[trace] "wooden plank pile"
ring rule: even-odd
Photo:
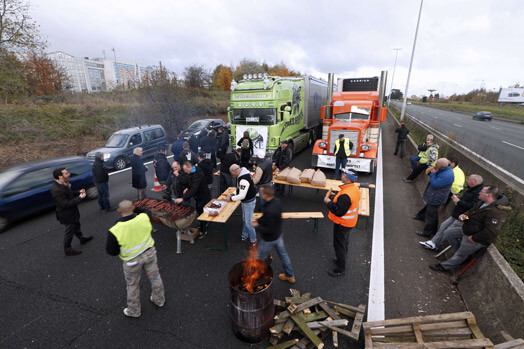
[[[365,348],[493,348],[493,344],[489,339],[485,338],[477,325],[474,315],[470,312],[457,313],[412,317],[370,322],[364,322]]]
[[[315,347],[320,349],[324,347],[323,338],[331,334],[334,346],[338,347],[338,334],[351,338],[351,340],[358,341],[360,331],[366,309],[366,305],[353,306],[335,302],[327,301],[319,297],[312,298],[310,293],[301,294],[298,290],[290,289],[291,297],[286,297],[285,301],[275,300],[276,311],[280,310],[275,317],[275,325],[270,329],[271,335],[270,341],[272,349],[283,349],[287,348],[298,349],[314,348]],[[300,339],[295,339],[279,342],[285,335],[291,335],[294,330],[304,336]],[[342,317],[342,315],[353,319],[351,330],[344,328],[348,325],[350,321]]]

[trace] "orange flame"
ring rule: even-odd
[[[262,261],[257,259],[257,249],[258,248],[254,247],[249,251],[247,259],[244,265],[243,275],[240,279],[249,293],[253,293],[255,286],[255,282],[262,276],[266,273],[266,263]]]

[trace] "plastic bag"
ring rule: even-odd
[[[316,186],[326,187],[326,176],[320,169],[316,171],[312,179],[311,184],[311,185]]]

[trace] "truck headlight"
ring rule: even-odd
[[[110,159],[111,155],[110,153],[104,153],[103,156],[103,160],[106,161]]]
[[[325,142],[319,142],[319,147],[322,148],[326,148],[327,147],[327,143]]]
[[[366,144],[365,144],[361,146],[361,148],[363,151],[367,151],[371,149],[371,146],[370,146]]]

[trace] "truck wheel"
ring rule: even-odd
[[[113,166],[115,170],[121,170],[125,169],[125,168],[127,164],[126,160],[122,157],[119,157],[114,160],[114,164]]]
[[[315,141],[314,131],[310,131],[309,135],[308,146],[308,147],[312,147],[314,145]]]
[[[9,222],[8,220],[5,216],[1,215],[0,216],[0,233],[1,233],[7,230],[8,224],[9,226]]]
[[[92,200],[97,199],[98,195],[98,192],[95,186],[88,188],[86,191],[86,198],[90,200]]]
[[[294,144],[290,142],[288,146],[290,149],[290,155],[291,153],[290,158],[291,156],[290,161],[292,161],[294,157]]]

